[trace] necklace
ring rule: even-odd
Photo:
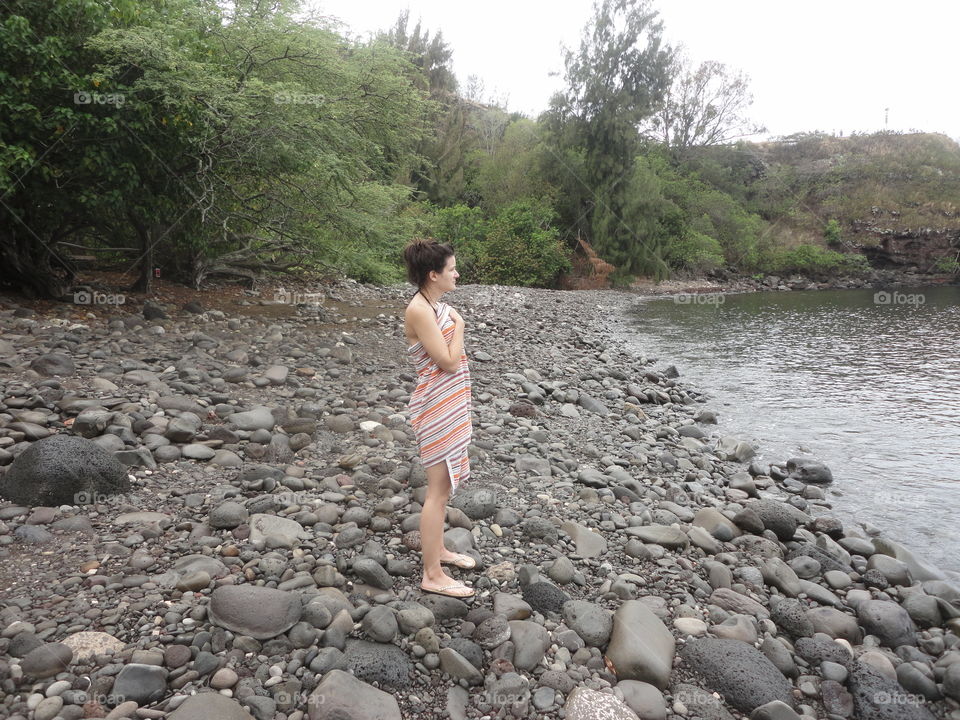
[[[435,313],[439,305],[431,302],[430,300],[422,290],[418,291],[430,305],[434,311]]]

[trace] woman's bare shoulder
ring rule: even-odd
[[[416,297],[407,304],[405,311],[405,316],[407,319],[423,317],[431,310],[425,302],[419,301]]]

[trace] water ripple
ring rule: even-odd
[[[709,406],[719,410],[725,432],[733,432],[758,443],[767,460],[782,460],[804,447],[830,465],[836,478],[829,497],[847,522],[869,521],[885,529],[890,536],[914,547],[945,569],[960,571],[952,510],[960,510],[960,393],[960,287],[899,289],[891,304],[875,304],[873,291],[773,292],[726,296],[722,305],[678,304],[669,299],[639,303],[634,320],[638,351],[677,364],[685,380],[712,397]]]

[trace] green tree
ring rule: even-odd
[[[429,122],[433,131],[423,136],[416,150],[422,159],[412,171],[410,181],[422,195],[432,203],[443,205],[455,203],[464,193],[466,158],[470,151],[468,122],[470,106],[458,93],[458,84],[452,68],[453,51],[439,30],[431,37],[430,31],[423,28],[420,20],[410,29],[409,10],[403,10],[391,30],[379,35],[381,40],[405,53],[414,68],[413,79],[431,101]]]
[[[541,200],[526,198],[517,201],[503,208],[491,222],[488,236],[484,242],[483,253],[477,262],[478,272],[483,281],[489,283],[526,286],[553,286],[561,274],[571,270],[569,251],[564,248],[554,224],[555,213],[548,203]]]
[[[715,61],[705,61],[695,69],[691,67],[689,59],[684,53],[678,52],[674,56],[668,72],[672,79],[659,110],[648,119],[646,126],[656,139],[678,153],[692,147],[725,144],[739,138],[764,132],[765,128],[751,121],[746,114],[753,101],[747,76]]]
[[[538,125],[532,120],[521,118],[508,124],[500,141],[494,144],[489,153],[477,151],[475,162],[477,166],[476,176],[473,183],[483,208],[494,215],[502,208],[519,198],[527,196],[549,198],[556,193],[547,182],[543,170],[545,149]]]
[[[138,267],[142,290],[154,260],[195,285],[214,272],[252,277],[264,269],[284,270],[318,266],[337,267],[370,279],[400,276],[394,258],[403,241],[409,189],[394,180],[412,166],[425,119],[422,92],[411,83],[408,59],[385,42],[352,43],[289,3],[265,5],[249,0],[228,3],[163,0],[127,6],[56,0],[51,14],[24,2],[4,19],[1,73],[18,79],[0,87],[0,102],[15,121],[3,127],[4,213],[3,263],[0,279],[12,284],[32,284],[38,293],[61,295],[72,279],[68,270],[59,276],[53,262],[67,238],[88,246],[138,246],[131,269]]]
[[[672,51],[662,42],[662,25],[649,0],[596,0],[594,15],[583,34],[579,52],[565,51],[567,91],[553,98],[546,120],[558,147],[558,154],[565,154],[571,145],[582,151],[584,175],[557,185],[564,187],[576,182],[586,185],[588,193],[570,218],[565,217],[579,234],[587,237],[599,255],[619,266],[620,272],[664,274],[668,269],[658,250],[642,240],[625,218],[634,199],[627,190],[631,167],[641,148],[638,127],[656,111],[670,82],[668,73]],[[569,165],[562,163],[561,169],[569,172]]]
[[[84,46],[87,40],[111,25],[127,26],[135,22],[139,12],[138,3],[121,1],[108,5],[78,0],[38,3],[27,0],[5,1],[0,19],[0,284],[12,285],[32,295],[58,297],[67,292],[76,277],[76,268],[64,243],[76,242],[102,225],[105,233],[120,235],[119,229],[104,221],[128,192],[136,191],[130,163],[121,163],[109,146],[95,141],[118,133],[114,114],[122,100],[105,88],[99,89],[94,71],[97,57]]]

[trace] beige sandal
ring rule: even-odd
[[[437,588],[428,588],[422,585],[420,586],[422,591],[459,599],[471,597],[475,594],[475,590],[461,583],[453,583]],[[459,590],[468,592],[454,592]]]
[[[476,560],[471,556],[459,553],[455,553],[453,558],[446,559],[442,559],[439,561],[443,564],[453,565],[461,569],[469,570],[474,569],[477,565]]]

